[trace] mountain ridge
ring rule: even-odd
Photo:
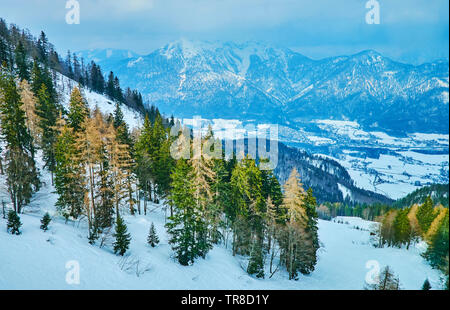
[[[416,66],[395,61],[373,50],[365,50],[352,55],[332,57],[315,60],[287,48],[276,48],[259,42],[241,43],[179,40],[168,44],[147,55],[102,63],[105,69],[113,68],[124,84],[140,90],[148,101],[159,106],[162,112],[183,117],[191,117],[196,114],[206,118],[239,118],[243,120],[256,117],[266,122],[290,124],[318,119],[343,119],[356,120],[367,128],[375,128],[393,132],[433,132],[448,133],[448,112],[448,62],[440,60]]]

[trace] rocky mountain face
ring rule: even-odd
[[[181,40],[169,44],[145,56],[140,56],[124,51],[117,53],[113,51],[97,53],[93,51],[80,53],[87,59],[95,59],[107,70],[112,70],[120,77],[122,85],[139,89],[148,101],[158,106],[162,112],[180,117],[199,115],[205,118],[227,118],[275,123],[296,127],[296,124],[316,119],[355,120],[367,129],[398,133],[413,132],[431,132],[448,133],[449,95],[449,82],[448,61],[438,61],[417,66],[396,62],[374,51],[369,50],[353,55],[313,60],[289,49],[273,47],[259,43],[210,43]]]

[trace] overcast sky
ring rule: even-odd
[[[366,0],[80,0],[80,25],[66,24],[66,0],[0,0],[0,17],[29,29],[35,36],[43,29],[61,53],[68,49],[75,51],[94,48],[114,48],[129,49],[142,54],[147,54],[171,41],[181,38],[214,41],[261,41],[281,47],[289,47],[310,57],[317,58],[353,53],[366,49],[374,49],[394,59],[414,63],[420,63],[440,58],[448,59],[449,29],[449,0],[380,0],[380,25],[366,23]]]

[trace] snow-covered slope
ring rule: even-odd
[[[89,90],[88,88],[81,88],[83,95],[87,101],[90,109],[92,110],[98,107],[102,113],[107,114],[113,114],[115,107],[115,103],[109,99],[105,96]],[[72,80],[61,74],[57,73],[56,76],[56,83],[59,94],[60,100],[63,105],[67,110],[69,107],[69,103],[71,91],[75,86],[79,84]],[[141,114],[125,105],[122,104],[121,107],[124,117],[124,121],[128,124],[130,130],[140,127],[143,123],[143,118]]]
[[[245,259],[232,256],[230,248],[223,245],[214,247],[205,260],[199,259],[193,266],[183,267],[171,258],[171,251],[164,225],[165,217],[162,206],[151,205],[152,212],[145,216],[126,216],[125,218],[132,240],[127,260],[113,254],[110,245],[101,248],[89,245],[86,234],[87,230],[84,223],[66,223],[60,218],[54,217],[49,231],[45,232],[39,229],[42,211],[51,209],[51,200],[37,200],[34,205],[42,205],[40,211],[36,208],[26,209],[26,214],[20,216],[23,223],[22,235],[18,236],[7,234],[4,229],[0,229],[0,289],[362,289],[365,283],[366,274],[371,270],[365,266],[370,261],[376,261],[382,267],[389,264],[399,276],[404,289],[419,289],[426,278],[430,279],[433,288],[439,288],[439,274],[428,265],[419,255],[419,247],[408,250],[390,248],[376,249],[369,244],[369,231],[356,229],[356,226],[368,229],[372,223],[354,218],[337,218],[349,224],[343,224],[319,220],[319,236],[322,247],[319,251],[319,260],[315,270],[310,276],[301,276],[298,281],[288,281],[286,271],[280,271],[270,279],[254,279],[245,272]],[[162,242],[155,249],[146,244],[146,237],[152,221]],[[80,284],[70,284],[66,283],[66,277],[73,270],[75,261],[80,267]],[[0,219],[0,226],[6,226],[6,220]],[[42,191],[50,191],[49,186]]]

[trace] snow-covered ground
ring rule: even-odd
[[[165,214],[162,206],[152,205],[147,216],[124,216],[132,239],[127,260],[112,253],[110,242],[103,249],[89,244],[87,238],[87,230],[84,223],[66,223],[56,215],[50,225],[50,231],[44,232],[39,229],[42,212],[37,208],[27,209],[26,214],[21,215],[22,226],[22,234],[18,236],[7,234],[4,228],[0,229],[0,289],[362,289],[365,283],[365,277],[374,267],[367,268],[368,261],[376,261],[382,267],[389,264],[399,276],[404,289],[419,289],[427,277],[435,289],[439,287],[439,273],[428,265],[418,253],[424,248],[416,247],[409,250],[393,248],[375,248],[369,244],[370,228],[374,223],[355,218],[335,218],[336,222],[319,220],[319,235],[321,246],[316,270],[310,275],[300,277],[299,281],[288,281],[286,271],[280,271],[270,279],[256,279],[249,276],[244,270],[245,259],[241,257],[232,257],[231,250],[223,245],[215,246],[205,259],[198,259],[193,266],[183,267],[171,258],[172,253],[165,230]],[[155,248],[146,245],[146,238],[152,221],[162,242]],[[80,265],[80,284],[68,284],[65,279],[74,269],[73,261]],[[36,199],[35,204],[41,205],[42,209],[54,213],[49,206],[52,201]],[[0,218],[0,226],[6,227],[6,220]],[[47,187],[42,193],[49,192]]]

